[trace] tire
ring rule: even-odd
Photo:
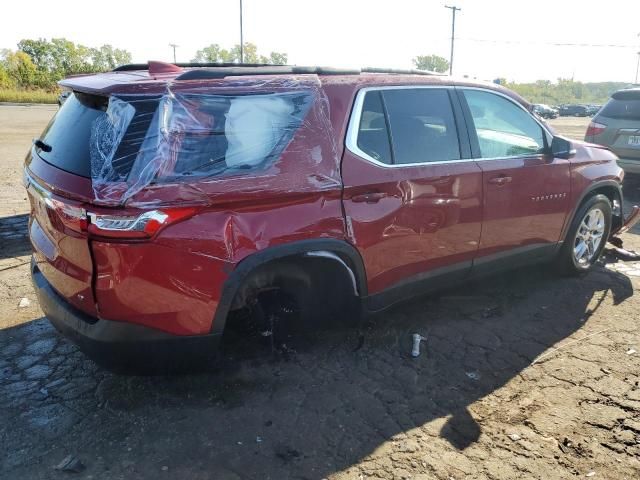
[[[570,275],[579,275],[587,273],[598,260],[604,249],[611,230],[612,220],[612,210],[610,201],[606,196],[599,194],[590,197],[579,207],[568,231],[557,261],[561,272]]]

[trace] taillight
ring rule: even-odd
[[[86,232],[87,228],[87,219],[86,212],[83,208],[67,204],[61,201],[48,197],[43,197],[43,201],[48,209],[55,213],[55,216],[48,215],[52,223],[60,222],[63,226],[76,232]]]
[[[160,209],[145,212],[135,216],[112,215],[112,214],[107,215],[92,213],[88,213],[89,221],[88,229],[89,233],[98,236],[125,239],[136,239],[151,238],[162,229],[171,224],[187,218],[193,215],[197,209],[189,207],[183,208]]]
[[[599,134],[603,132],[607,127],[607,125],[595,122],[591,122],[588,126],[586,133],[586,136],[594,136]]]

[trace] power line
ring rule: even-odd
[[[456,6],[444,6],[452,11],[452,24],[451,39],[450,60],[449,71],[449,75],[452,75],[453,67],[454,52],[455,30],[455,26],[456,12],[462,10]]]
[[[637,48],[637,45],[627,44],[605,44],[583,43],[548,42],[530,41],[509,40],[495,39],[463,38],[457,38],[457,40],[461,41],[485,43],[499,43],[503,44],[534,45],[559,46],[591,47],[620,48]]]

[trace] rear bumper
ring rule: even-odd
[[[620,158],[617,161],[618,164],[625,172],[635,174],[640,174],[640,159],[637,160]]]
[[[167,371],[203,367],[216,357],[217,348],[222,335],[215,334],[196,336],[177,336],[140,325],[91,317],[73,307],[52,288],[32,259],[31,266],[31,274],[33,286],[40,305],[45,315],[57,330],[76,344],[82,351],[99,364],[109,369],[141,372],[152,371]]]

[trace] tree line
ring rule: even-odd
[[[532,103],[539,103],[551,105],[568,104],[601,104],[606,103],[612,93],[616,91],[630,86],[630,84],[623,82],[599,82],[585,83],[568,79],[558,78],[556,82],[545,80],[539,80],[535,82],[527,83],[521,83],[509,82],[504,79],[497,79],[500,83],[510,89],[515,91]]]
[[[0,89],[39,89],[51,91],[57,90],[57,82],[70,75],[102,72],[112,70],[120,65],[131,63],[132,56],[129,51],[108,45],[97,47],[89,47],[75,43],[64,38],[54,38],[50,40],[44,39],[24,39],[19,42],[15,51],[6,49],[0,50]],[[219,44],[212,44],[196,52],[193,62],[225,62],[234,63],[240,61],[240,44],[236,45],[229,49],[222,48]],[[246,42],[243,49],[243,55],[245,63],[287,64],[287,53],[271,52],[267,55],[259,54],[256,45]]]
[[[103,45],[99,47],[87,47],[62,38],[54,38],[49,41],[45,39],[27,39],[19,41],[16,52],[7,49],[0,51],[0,88],[34,89],[55,90],[57,86],[57,82],[69,75],[100,72],[110,70],[122,64],[131,62],[131,53],[126,50],[115,48],[110,45]]]
[[[585,83],[568,79],[558,78],[556,82],[548,80],[540,80],[528,83],[511,82],[504,78],[498,78],[493,81],[518,93],[532,103],[540,103],[552,105],[567,104],[604,104],[613,92],[629,86],[626,82],[603,82]],[[413,58],[413,63],[416,68],[441,73],[447,72],[449,68],[449,61],[442,57],[435,55],[424,55]]]
[[[97,47],[88,47],[63,38],[48,39],[24,39],[19,42],[15,51],[5,49],[0,51],[0,89],[41,90],[56,91],[58,81],[70,75],[100,72],[111,70],[122,64],[130,63],[132,57],[129,51],[108,45]],[[503,78],[495,81],[517,92],[533,103],[559,104],[564,103],[604,103],[612,92],[625,87],[627,83],[615,82],[584,83],[568,79],[559,79],[555,82],[544,80],[528,83],[510,82]],[[227,49],[215,43],[197,51],[191,62],[234,63],[240,62],[240,44]],[[259,53],[256,45],[248,42],[243,47],[244,63],[287,64],[288,57],[286,53],[272,51],[266,55]],[[445,58],[435,55],[423,55],[413,58],[415,68],[443,73],[448,71],[449,63]]]

